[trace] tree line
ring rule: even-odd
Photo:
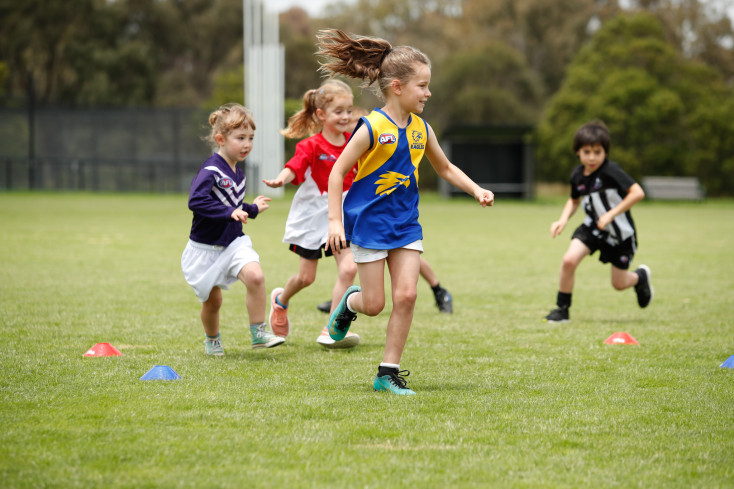
[[[280,14],[280,37],[286,52],[286,117],[298,108],[303,92],[321,84],[314,44],[316,30],[329,27],[386,38],[394,45],[411,44],[426,52],[433,64],[432,97],[424,115],[438,132],[458,123],[536,126],[537,174],[542,181],[564,181],[574,161],[569,139],[577,127],[590,119],[603,119],[611,129],[613,140],[612,156],[637,178],[646,175],[694,175],[704,182],[710,195],[734,194],[734,73],[734,30],[731,19],[723,14],[726,0],[641,0],[624,2],[624,9],[618,0],[359,0],[349,3],[336,1],[323,17],[311,18],[303,9],[293,8]],[[69,107],[211,107],[229,100],[243,100],[242,0],[26,0],[22,2],[0,0],[0,102],[6,106],[23,104],[32,79],[38,103]],[[356,104],[370,107],[378,103],[370,92],[355,85]]]

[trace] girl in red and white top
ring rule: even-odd
[[[281,134],[289,138],[300,138],[309,136],[297,143],[295,153],[275,179],[262,181],[273,189],[291,183],[300,186],[293,199],[287,220],[283,242],[288,244],[290,250],[300,256],[299,271],[289,278],[284,287],[275,288],[271,294],[270,325],[276,335],[286,337],[290,331],[290,322],[287,311],[290,299],[297,293],[314,282],[316,276],[318,261],[323,256],[334,256],[339,271],[332,293],[332,304],[337,304],[348,287],[353,284],[357,269],[350,252],[333,255],[330,250],[323,251],[328,235],[328,179],[333,166],[349,140],[352,124],[353,92],[347,84],[335,79],[329,79],[318,88],[306,92],[303,97],[303,108],[290,118],[287,127]],[[332,340],[325,327],[316,341],[327,348],[351,348],[359,344],[359,336],[353,333],[338,341]],[[351,186],[355,175],[354,168],[344,179],[342,190],[342,200]]]

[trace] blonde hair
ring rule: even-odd
[[[377,82],[375,89],[376,95],[384,97],[393,80],[405,83],[416,73],[415,64],[421,63],[431,68],[430,59],[421,51],[410,46],[398,46],[393,48],[389,42],[381,38],[360,36],[353,34],[349,34],[337,29],[318,30],[317,37],[319,49],[315,55],[324,57],[326,61],[320,62],[320,70],[329,76],[342,75],[363,80],[363,86],[368,87]]]
[[[221,106],[209,115],[209,123],[211,127],[210,133],[204,138],[215,150],[218,146],[215,137],[219,134],[226,136],[236,129],[250,127],[254,131],[256,128],[252,113],[245,107],[237,103],[229,103]]]
[[[307,135],[313,135],[321,129],[322,123],[315,114],[318,109],[325,110],[328,105],[339,95],[344,95],[353,96],[352,90],[347,84],[340,80],[332,79],[326,81],[317,89],[312,89],[307,91],[303,96],[303,105],[301,109],[288,119],[288,126],[280,132],[287,138],[301,138]]]

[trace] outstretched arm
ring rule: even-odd
[[[484,189],[478,185],[460,169],[450,162],[441,148],[433,131],[429,126],[428,140],[425,153],[429,161],[439,176],[460,189],[473,196],[483,207],[494,205],[494,195],[491,191]]]
[[[369,147],[370,139],[366,126],[361,126],[352,137],[335,163],[330,174],[328,182],[328,209],[329,231],[325,249],[330,249],[335,253],[339,254],[346,245],[345,233],[342,221],[342,195],[344,178],[352,169],[359,158]]]
[[[285,167],[279,174],[276,178],[271,180],[264,179],[261,181],[268,186],[274,188],[282,187],[284,185],[293,181],[295,177],[295,173],[289,168]]]
[[[575,213],[580,204],[580,199],[569,198],[565,204],[559,219],[551,224],[550,233],[552,238],[554,238],[562,232],[571,216]]]

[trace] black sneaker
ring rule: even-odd
[[[327,301],[321,303],[317,305],[317,309],[322,312],[329,314],[331,310],[331,306],[332,302],[331,300],[327,300]]]
[[[560,307],[551,311],[543,320],[550,323],[565,323],[569,322],[569,312],[568,308],[564,307]]]
[[[452,296],[445,288],[440,288],[434,292],[435,300],[440,312],[450,314],[453,312],[452,300]]]
[[[634,272],[638,274],[639,280],[635,287],[635,291],[637,295],[637,300],[640,307],[644,308],[648,306],[654,297],[654,291],[651,282],[651,272],[648,266],[642,265]]]

